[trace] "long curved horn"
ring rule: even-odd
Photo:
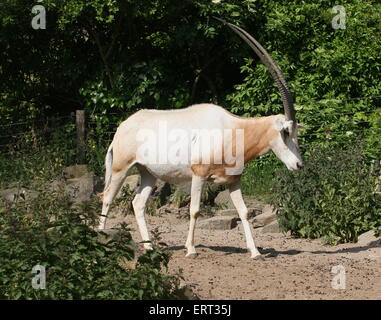
[[[280,92],[284,108],[285,114],[288,120],[292,120],[294,122],[294,126],[296,126],[296,122],[295,111],[293,105],[293,101],[292,96],[284,77],[281,71],[270,55],[262,46],[259,42],[254,39],[251,35],[241,28],[216,17],[213,17],[228,26],[244,40],[254,51],[259,57],[262,62],[267,68],[274,79]]]

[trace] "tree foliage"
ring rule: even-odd
[[[339,3],[346,9],[346,28],[337,30],[332,27],[334,1],[298,0],[283,1],[263,0],[183,0],[44,0],[38,3],[46,8],[47,20],[46,30],[34,30],[31,26],[33,2],[26,0],[5,0],[0,2],[0,126],[56,114],[65,115],[76,109],[85,109],[91,124],[88,134],[88,162],[98,173],[102,172],[104,157],[110,135],[127,116],[142,108],[166,109],[181,108],[194,103],[205,102],[217,103],[236,114],[246,116],[266,115],[283,112],[278,91],[269,73],[249,47],[228,28],[212,17],[220,17],[247,30],[269,51],[281,68],[293,93],[298,120],[305,126],[299,140],[305,158],[313,157],[314,146],[323,147],[330,145],[339,148],[352,142],[355,136],[362,136],[364,143],[363,153],[365,164],[380,157],[381,109],[381,37],[381,4],[375,0],[343,0]],[[266,168],[267,175],[258,180],[269,181],[275,159],[271,158],[267,163],[255,164],[244,180],[249,184],[257,169]],[[75,157],[70,155],[55,162],[58,166]],[[10,171],[8,159],[4,158],[0,163]]]
[[[49,110],[62,112],[85,106],[105,112],[116,108],[128,113],[145,106],[162,109],[183,107],[192,102],[216,101],[237,113],[250,115],[280,112],[279,95],[268,73],[246,45],[227,28],[211,17],[221,17],[250,31],[273,55],[288,79],[297,102],[301,103],[326,99],[345,99],[356,97],[380,95],[380,14],[380,5],[374,1],[349,0],[341,2],[347,13],[346,30],[334,30],[331,25],[333,1],[291,1],[285,2],[262,0],[223,0],[217,3],[210,1],[174,1],[90,0],[44,0],[41,4],[47,8],[47,30],[34,30],[30,24],[32,3],[24,0],[7,0],[0,3],[1,35],[1,93],[4,98],[2,116],[7,116],[15,106],[29,115]],[[304,105],[299,105],[300,113],[303,119]],[[379,106],[380,100],[368,102]],[[13,110],[13,117],[20,115]]]

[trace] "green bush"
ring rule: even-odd
[[[325,237],[327,242],[333,244],[343,242],[356,241],[359,234],[381,225],[381,201],[380,196],[374,193],[378,181],[377,172],[372,172],[363,153],[363,146],[356,140],[344,147],[332,145],[324,147],[320,146],[311,151],[303,169],[299,172],[291,172],[284,168],[277,171],[273,184],[271,202],[278,210],[278,220],[282,229],[291,232],[294,236],[314,238]]]
[[[0,299],[163,299],[176,298],[175,294],[178,284],[177,277],[163,273],[166,269],[169,259],[168,253],[162,251],[160,246],[155,245],[153,250],[135,259],[132,240],[126,225],[121,225],[116,238],[103,240],[92,227],[96,222],[96,212],[100,212],[96,201],[74,207],[61,192],[55,193],[41,193],[39,197],[30,201],[19,199],[13,203],[1,203],[0,210]],[[43,265],[46,269],[46,289],[33,289],[31,283],[33,277],[32,268],[36,265]]]
[[[62,168],[75,163],[77,155],[75,141],[75,125],[70,122],[58,128],[51,127],[46,133],[43,129],[37,130],[30,130],[20,136],[6,149],[1,149],[0,160],[0,186],[5,187],[12,183],[16,183],[22,186],[30,186],[36,181],[38,186],[41,180],[48,181],[62,174]]]
[[[241,180],[242,189],[244,194],[253,196],[260,200],[267,201],[271,193],[271,187],[274,176],[276,171],[279,167],[283,166],[282,162],[272,153],[271,153],[263,157],[256,159],[245,166]]]

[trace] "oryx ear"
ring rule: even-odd
[[[277,118],[275,122],[275,129],[279,132],[284,130],[288,132],[291,132],[293,125],[293,121],[291,120],[286,120],[283,118]]]

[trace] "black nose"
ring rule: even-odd
[[[303,165],[302,162],[297,162],[297,165],[298,169],[302,169]]]

